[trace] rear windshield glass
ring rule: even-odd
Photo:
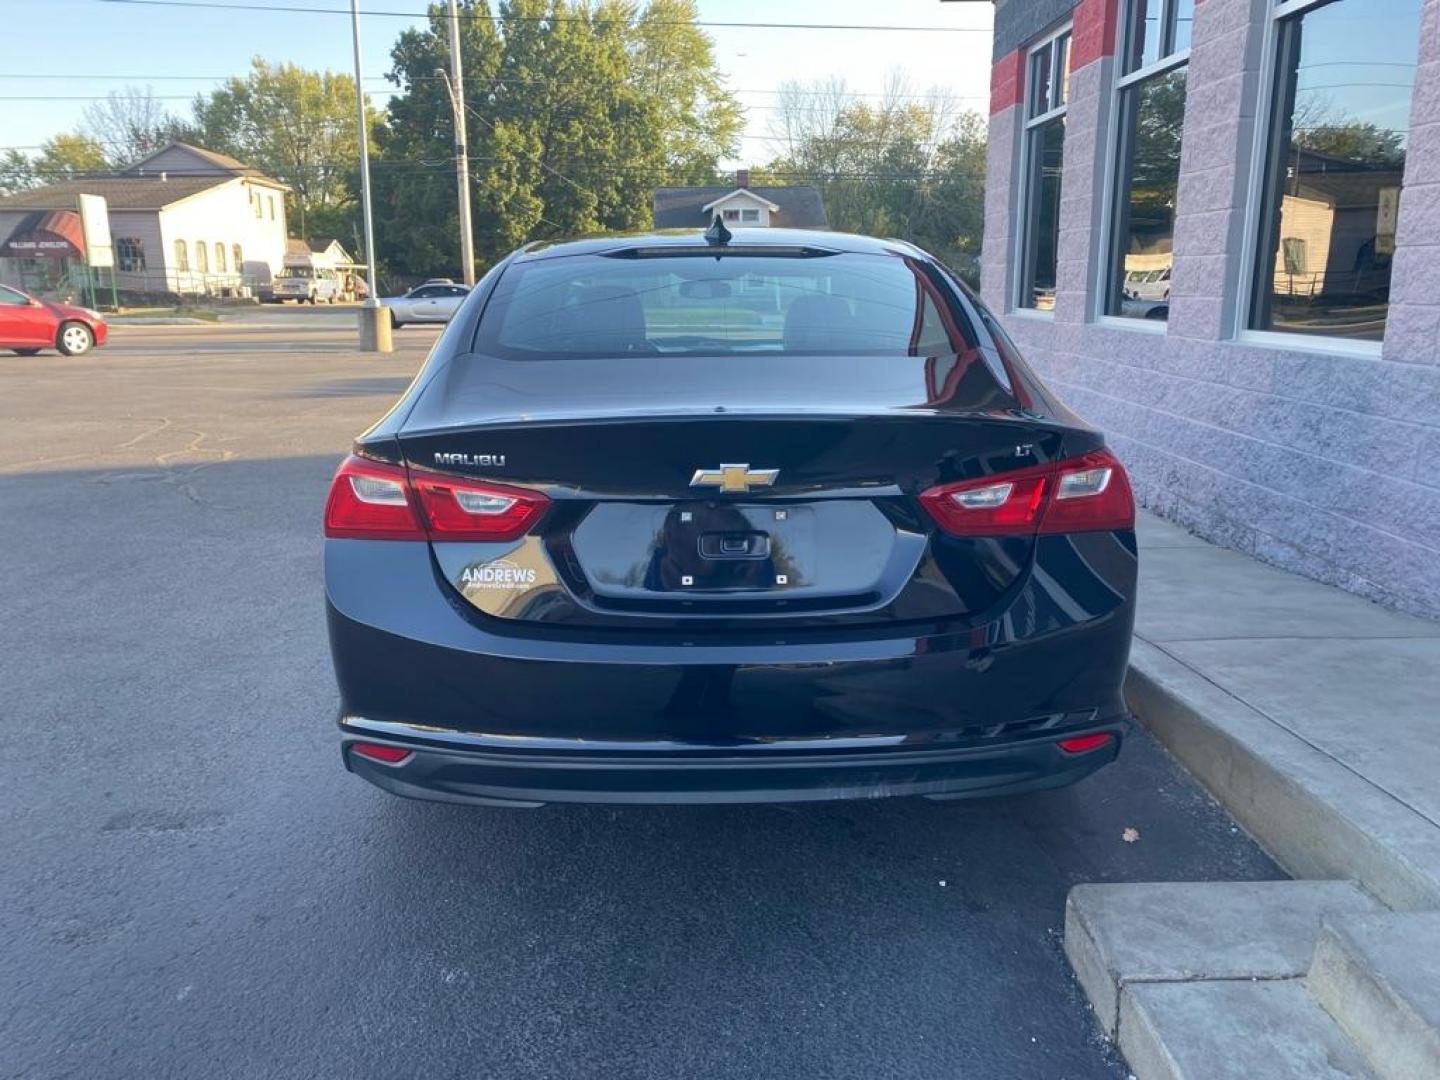
[[[898,256],[848,253],[806,257],[756,255],[619,257],[568,256],[517,264],[506,270],[481,321],[477,350],[510,359],[609,357],[638,354],[715,356],[750,353],[926,356],[963,351],[969,346],[958,314],[916,261]]]

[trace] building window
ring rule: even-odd
[[[195,262],[197,272],[204,274],[209,272],[208,259],[208,254],[205,242],[198,240],[195,244]]]
[[[1158,320],[1168,320],[1176,195],[1178,188],[1185,103],[1188,51],[1195,0],[1129,0],[1124,26],[1121,73],[1117,85],[1120,140],[1118,146],[1118,184],[1105,313],[1112,316]]]
[[[1276,6],[1276,63],[1250,320],[1251,329],[1382,341],[1388,312],[1396,226],[1410,124],[1410,109],[1422,0],[1291,0]]]
[[[721,211],[723,220],[729,222],[738,222],[740,219],[740,211],[737,209],[726,209]]]
[[[138,238],[118,237],[115,241],[115,252],[117,269],[121,271],[144,271],[146,267],[144,249],[142,240]]]
[[[259,193],[251,191],[251,199],[255,218],[260,220],[263,216],[262,203]]]
[[[741,219],[742,223],[758,223],[759,219],[759,209],[743,209],[741,212]]]
[[[232,248],[233,268],[235,273],[243,273],[243,252],[241,244],[233,244]]]
[[[1070,33],[1068,28],[1032,48],[1028,56],[1024,186],[1022,208],[1020,277],[1017,303],[1018,307],[1053,311],[1057,276],[1061,183],[1070,58]]]
[[[273,195],[268,195],[267,198],[268,205],[269,219],[273,221],[276,219],[275,206],[275,200]]]
[[[188,252],[186,242],[182,239],[176,239],[174,244],[175,270],[184,272],[189,270]]]
[[[215,268],[218,273],[227,273],[226,258],[226,252],[224,244],[220,242],[215,242],[214,246]]]

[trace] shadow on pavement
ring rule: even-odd
[[[769,807],[468,809],[395,800],[342,771],[333,722],[336,703],[323,625],[319,517],[335,455],[0,476],[0,687],[0,819],[7,823],[8,871],[0,880],[0,982],[18,989],[0,1046],[0,1074],[60,1076],[811,1077],[1123,1077],[1125,1069],[1099,1036],[1060,951],[1064,896],[1079,881],[1272,878],[1282,875],[1148,738],[1132,737],[1118,763],[1072,789],[988,802],[942,804],[913,800]]]

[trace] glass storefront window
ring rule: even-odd
[[[1039,310],[1053,310],[1057,280],[1061,180],[1063,172],[1063,151],[1070,62],[1070,35],[1067,29],[1033,48],[1030,55],[1028,92],[1022,238],[1021,279],[1016,306]]]
[[[1280,18],[1277,30],[1277,63],[1251,320],[1252,329],[1381,341],[1388,313],[1391,269],[1410,122],[1410,101],[1417,56],[1421,0],[1328,0]]]
[[[1179,31],[1180,21],[1193,15],[1193,5],[1173,0],[1131,0],[1126,16],[1132,44],[1127,54],[1135,68],[1118,80],[1120,131],[1118,182],[1109,278],[1104,309],[1107,316],[1168,321],[1176,198],[1178,188],[1187,78],[1188,20],[1184,36]],[[1138,33],[1147,36],[1143,49],[1135,43]]]

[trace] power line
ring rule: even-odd
[[[782,179],[803,179],[814,184],[837,180],[924,180],[949,177],[954,179],[955,173],[947,170],[923,169],[903,173],[860,170],[833,172],[765,168],[760,170],[764,177]],[[689,179],[688,171],[669,166],[630,162],[591,162],[567,159],[555,163],[566,168],[613,174],[642,173],[659,179]],[[448,171],[455,165],[453,157],[432,159],[378,159],[371,162],[371,167],[416,175],[427,175],[449,179]],[[161,184],[158,173],[122,174],[112,170],[79,170],[52,174],[53,182],[121,179],[133,181],[139,179]],[[358,163],[352,160],[340,162],[315,162],[287,167],[287,172],[308,171],[340,172],[357,169]],[[168,179],[211,178],[219,182],[245,177],[243,173],[231,175],[213,171],[166,169]],[[512,158],[488,155],[470,158],[473,164],[504,164],[512,162]],[[574,183],[554,167],[534,161],[561,179]],[[718,181],[706,186],[722,186],[730,182],[727,174],[721,174]],[[588,194],[595,194],[581,187]]]
[[[855,98],[926,102],[934,100],[989,100],[989,94],[957,94],[944,91],[933,93],[892,94],[884,92],[814,90],[802,86],[797,90],[778,88],[730,88],[728,92],[736,94],[777,95],[795,94],[802,97]],[[155,81],[194,81],[227,82],[233,79],[244,81],[248,74],[214,75],[173,75],[90,73],[71,72],[64,74],[0,72],[0,79],[32,79],[73,82],[79,80],[123,80],[136,83]],[[574,85],[577,81],[572,79],[498,76],[478,76],[467,80],[482,85]],[[405,85],[420,82],[441,82],[440,76],[408,76],[397,83],[390,75],[366,76],[364,81],[388,83],[387,89],[401,90]],[[767,108],[763,106],[745,106],[751,108]]]
[[[887,24],[804,23],[714,20],[657,20],[650,20],[651,25],[697,26],[711,28],[813,30],[949,33],[993,33],[990,27],[910,26]],[[99,3],[178,8],[258,11],[349,16],[350,12],[344,9],[272,3],[248,4],[225,2],[221,0],[94,0]],[[461,19],[502,24],[508,22],[554,23],[559,22],[579,22],[592,26],[617,24],[630,26],[635,24],[634,20],[580,16],[537,16],[525,17],[465,11],[456,16]],[[428,18],[449,19],[449,12],[419,12],[369,9],[361,13],[366,16],[395,17],[416,20]]]

